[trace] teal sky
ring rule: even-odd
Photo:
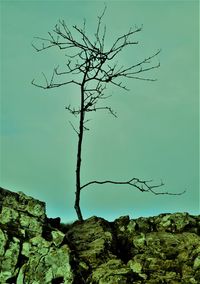
[[[157,79],[156,83],[132,80],[126,81],[129,92],[114,87],[106,89],[108,94],[113,96],[106,101],[107,105],[115,109],[118,115],[117,119],[105,112],[93,114],[89,132],[85,133],[83,149],[82,179],[84,183],[91,180],[125,180],[135,177],[143,179],[152,179],[156,182],[164,181],[165,186],[162,190],[177,192],[187,190],[186,194],[179,196],[156,196],[138,191],[127,186],[91,186],[81,193],[81,206],[84,218],[95,215],[111,220],[123,215],[129,215],[133,218],[168,212],[188,212],[192,214],[199,214],[199,88],[199,37],[198,1],[161,1],[105,1],[108,7],[103,21],[107,26],[107,45],[111,44],[114,39],[127,31],[131,26],[143,24],[143,30],[135,37],[141,44],[129,48],[118,56],[118,62],[127,65],[149,56],[158,49],[162,49],[159,59],[162,67],[148,75]],[[77,138],[69,123],[70,119],[75,125],[77,121],[64,109],[68,104],[77,105],[79,101],[78,89],[71,85],[48,91],[31,86],[32,79],[41,80],[41,71],[51,75],[51,70],[59,64],[64,64],[66,57],[55,48],[44,52],[36,53],[31,46],[34,36],[44,36],[52,29],[59,19],[64,19],[68,25],[79,24],[86,18],[87,31],[91,35],[95,28],[97,18],[104,6],[104,1],[41,1],[1,1],[1,164],[0,172],[1,186],[14,191],[20,191],[46,202],[48,217],[60,216],[65,222],[77,219],[74,208],[75,188],[75,173]]]

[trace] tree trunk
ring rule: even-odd
[[[81,221],[83,221],[83,219],[80,207],[80,198],[81,184],[80,180],[81,168],[81,160],[82,146],[84,126],[84,84],[82,84],[81,89],[81,102],[80,119],[79,124],[78,143],[77,155],[76,174],[76,188],[75,199],[75,203],[74,207],[76,211],[78,218]]]

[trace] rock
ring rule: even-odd
[[[58,246],[63,242],[65,235],[64,233],[63,233],[58,230],[54,231],[51,232],[52,236],[52,242],[56,245],[54,246]]]
[[[138,273],[136,274],[140,274],[142,270],[142,266],[140,262],[136,262],[132,260],[131,259],[128,263],[128,264],[133,272]]]
[[[195,258],[193,267],[195,270],[200,269],[200,255]]]
[[[21,192],[15,193],[9,191],[2,188],[0,188],[0,199],[2,203],[1,207],[6,207],[14,209],[14,210],[17,209],[17,212],[25,212],[30,215],[35,217],[39,217],[43,220],[45,217],[45,203],[28,196]]]
[[[4,233],[0,228],[0,257],[2,261],[2,257],[3,257],[5,253],[5,249],[7,241],[7,237],[5,233],[4,235]]]
[[[29,256],[27,261],[21,268],[18,275],[17,280],[17,284],[30,283],[46,283],[52,283],[58,278],[63,281],[58,283],[64,283],[69,284],[73,283],[73,274],[71,269],[70,260],[70,250],[68,246],[64,245],[60,248],[53,247],[52,244],[47,242],[40,238],[35,237],[37,238],[30,240],[30,247],[24,247],[22,254]]]
[[[113,238],[112,234],[111,227],[108,222],[101,218],[93,217],[88,219],[83,223],[76,223],[67,231],[66,237],[68,241],[79,256],[79,257],[91,267],[95,268],[97,266],[104,263],[112,257],[112,250]]]
[[[112,259],[107,262],[103,264],[102,264],[92,272],[92,274],[89,278],[89,283],[93,284],[97,283],[102,284],[121,284],[130,283],[132,282],[127,282],[133,280],[131,276],[131,270],[119,260],[115,259]]]
[[[42,227],[45,221],[46,216],[45,211],[45,203],[28,196],[27,196],[21,192],[17,193],[13,193],[7,190],[0,188],[0,199],[1,203],[0,220],[0,224],[2,228],[9,228],[9,232],[13,232],[15,236],[17,235],[20,237],[24,236],[31,237],[37,235],[38,233],[42,233]]]
[[[198,228],[194,225],[198,225],[196,223],[197,220],[191,216],[190,217],[188,213],[176,213],[172,214],[162,214],[158,216],[155,220],[156,227],[158,231],[180,232],[182,232],[191,228]]]
[[[129,216],[123,216],[112,222],[94,216],[82,222],[77,221],[72,224],[60,224],[60,218],[46,218],[45,204],[22,193],[14,193],[0,188],[0,283],[33,284],[63,284],[158,284],[163,283],[176,284],[180,283],[187,284],[200,284],[200,216],[192,216],[187,213],[162,214],[154,217],[142,217],[130,220]]]
[[[139,234],[135,236],[134,234],[133,239],[133,246],[139,250],[142,250],[144,248],[146,240],[145,234],[143,233],[139,233]]]
[[[18,271],[17,264],[20,251],[20,242],[17,238],[13,237],[12,240],[11,239],[7,245],[7,243],[5,244],[9,247],[4,246],[4,254],[0,259],[1,260],[0,265],[0,283],[6,283],[6,280],[12,277],[17,275]]]
[[[1,199],[0,226],[0,283],[35,284],[40,284],[61,283],[72,284],[74,278],[71,263],[72,255],[69,246],[65,243],[63,243],[65,236],[62,232],[52,227],[52,223],[48,225],[45,210],[45,204],[22,193],[12,193],[7,190],[1,189],[0,194]],[[51,241],[47,240],[42,236],[47,234],[43,232],[48,228],[51,236]]]

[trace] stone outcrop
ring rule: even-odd
[[[0,191],[0,283],[27,284],[65,283],[69,284],[73,283],[73,271],[71,265],[71,255],[69,246],[63,242],[65,235],[60,231],[51,227],[52,220],[48,220],[45,213],[45,203],[39,201],[27,196],[21,192],[15,193],[9,191],[1,188]]]
[[[68,284],[126,284],[160,284],[164,283],[175,284],[181,283],[186,284],[200,284],[200,216],[192,216],[186,213],[162,214],[158,216],[146,218],[142,217],[131,221],[128,216],[121,217],[113,222],[109,222],[99,217],[92,217],[82,222],[77,221],[70,225],[60,224],[59,218],[51,219],[47,218],[45,212],[45,204],[21,193],[14,193],[0,188],[0,283],[35,284],[63,283]]]

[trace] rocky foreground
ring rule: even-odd
[[[134,283],[141,284],[157,284],[166,283],[175,284],[179,283],[188,284],[200,284],[200,216],[192,216],[187,213],[163,214],[153,217],[130,220],[128,216],[121,217],[113,222],[109,222],[99,217],[92,217],[81,223],[77,221],[70,225],[60,224],[59,219],[47,219],[45,212],[45,204],[22,193],[14,193],[1,188],[0,193],[0,283],[33,284],[48,284],[52,283],[79,284],[85,283],[90,284],[130,284]]]

